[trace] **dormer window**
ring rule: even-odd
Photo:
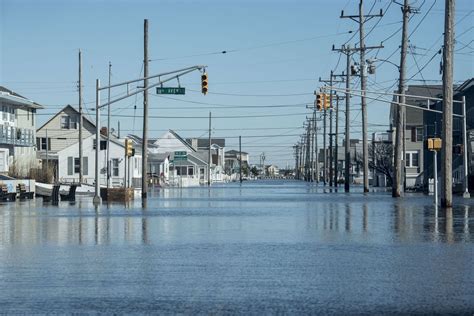
[[[61,129],[77,129],[77,123],[76,118],[68,116],[61,116]]]

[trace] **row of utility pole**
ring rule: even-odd
[[[313,151],[316,157],[316,168],[319,168],[318,147],[310,144],[317,143],[317,122],[315,105],[312,118],[303,125],[307,128],[301,139],[294,147],[295,151],[296,177],[310,181],[322,179],[324,186],[327,182],[329,173],[329,185],[338,185],[338,144],[339,102],[342,98],[334,94],[333,85],[337,82],[332,79],[336,77],[331,70],[329,80],[319,80],[330,85],[325,91],[329,90],[331,108],[322,113],[319,120],[323,120],[323,155],[322,164],[323,170],[321,175],[317,172],[314,177],[314,166]],[[357,15],[345,15],[343,10],[340,18],[348,18],[358,23],[359,27],[359,46],[353,47],[347,43],[339,49],[333,47],[333,51],[340,52],[346,56],[346,74],[341,75],[345,80],[345,130],[344,135],[345,157],[344,187],[347,193],[350,189],[350,168],[352,163],[350,148],[350,126],[351,80],[351,76],[360,75],[360,93],[361,101],[363,150],[363,186],[364,192],[369,192],[369,172],[367,104],[367,82],[366,51],[383,48],[382,44],[375,46],[366,46],[364,24],[370,19],[383,16],[382,10],[377,14],[364,14],[363,5],[365,1],[359,0],[359,11]],[[454,14],[455,0],[445,0],[445,21],[443,55],[443,116],[442,141],[443,139],[441,166],[442,190],[441,204],[445,207],[452,207],[452,143],[453,99],[453,55],[454,33]],[[406,81],[406,59],[409,39],[408,32],[409,15],[417,11],[411,7],[409,0],[404,0],[400,5],[403,16],[400,61],[399,69],[398,89],[396,97],[395,129],[394,170],[392,193],[393,198],[402,196],[405,165],[404,145],[406,100],[405,93],[407,88]],[[351,58],[354,53],[359,53],[360,59],[358,75],[355,66],[351,64]],[[336,111],[336,132],[332,134],[332,111]],[[327,158],[326,135],[329,135],[329,163]],[[327,111],[329,111],[329,134],[326,133]],[[335,142],[335,153],[332,144],[333,138]],[[333,102],[334,98],[337,102],[335,108]],[[314,142],[307,141],[314,137]]]

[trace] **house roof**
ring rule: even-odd
[[[39,128],[36,130],[39,131],[48,124],[61,113],[67,109],[70,109],[79,115],[80,114],[78,110],[75,109],[75,108],[68,104],[63,108],[60,110],[53,116],[47,121]],[[95,124],[84,115],[83,116],[83,120],[87,121],[90,124],[94,127],[95,127]]]
[[[190,144],[195,140],[197,141],[197,147],[200,148],[208,148],[209,146],[209,138],[189,138],[185,140]],[[223,147],[225,147],[225,138],[211,138],[211,144],[215,144],[222,148]]]
[[[225,153],[226,155],[230,154],[228,155],[233,155],[240,154],[240,152],[236,150],[228,150],[230,151],[226,151]],[[249,153],[242,151],[241,150],[241,154],[246,155]]]
[[[455,93],[457,93],[465,91],[469,89],[474,86],[474,78],[472,78],[467,80],[455,89]]]
[[[185,146],[191,150],[191,151],[196,152],[196,149],[193,148],[189,142],[188,142],[180,136],[174,131],[170,129],[169,132],[176,138],[185,145]]]
[[[20,95],[11,90],[8,89],[2,86],[0,86],[0,97],[1,99],[5,99],[14,104],[15,105],[37,109],[43,109],[44,107],[39,104]]]

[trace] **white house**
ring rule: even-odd
[[[110,170],[110,181],[111,187],[121,187],[127,179],[127,185],[131,186],[135,186],[139,185],[141,177],[141,155],[137,150],[135,156],[127,158],[127,166],[125,166],[125,148],[122,140],[116,139],[111,139],[109,143],[110,145],[110,159],[111,163]],[[64,183],[79,182],[79,155],[77,142],[57,152],[58,181]],[[95,183],[95,135],[91,135],[83,139],[83,182],[91,185]],[[101,144],[99,146],[99,167],[100,173],[99,177],[100,185],[107,185],[107,177],[106,148],[104,145],[106,142],[106,137],[101,134]]]
[[[14,175],[22,177],[26,176],[31,168],[37,168],[36,152],[34,144],[36,127],[36,110],[44,107],[4,87],[0,86],[0,174],[7,174],[10,168],[14,168]]]

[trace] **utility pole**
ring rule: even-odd
[[[359,29],[360,41],[359,45],[360,59],[361,91],[362,126],[363,142],[363,178],[364,192],[369,192],[368,175],[368,157],[367,112],[366,94],[367,78],[367,73],[365,65],[365,52],[367,49],[378,48],[383,48],[382,44],[378,47],[369,47],[371,48],[365,46],[365,39],[364,26],[365,22],[369,20],[374,17],[383,17],[382,9],[380,13],[375,15],[364,15],[363,10],[363,0],[359,0],[359,15],[349,16],[344,16],[344,10],[341,14],[341,18],[349,18],[355,21],[359,24]]]
[[[452,207],[452,130],[453,126],[452,122],[453,108],[453,57],[454,35],[454,28],[455,0],[445,0],[445,14],[444,37],[443,62],[443,111],[442,146],[441,173],[442,185],[441,192],[442,190],[441,205],[444,207],[448,208]]]
[[[323,185],[326,186],[327,176],[327,157],[326,138],[327,133],[326,128],[326,121],[327,115],[326,110],[324,107],[323,116],[323,161]]]
[[[239,136],[239,162],[240,166],[239,167],[240,178],[240,182],[241,184],[243,180],[242,179],[242,158],[241,141],[241,136]]]
[[[345,182],[344,184],[345,192],[350,192],[350,166],[351,162],[350,143],[350,91],[351,77],[350,60],[351,54],[357,49],[352,49],[349,44],[348,46],[343,45],[341,49],[335,49],[333,45],[332,50],[340,52],[346,55],[346,76],[345,80],[346,86],[346,98],[345,121],[345,135],[344,139],[345,145],[345,165],[344,163],[345,171]]]
[[[332,80],[336,77],[333,72],[333,70],[331,70],[330,75],[330,79],[328,80],[322,80],[320,77],[319,80],[321,82],[329,83],[330,89],[329,91],[330,95],[329,119],[329,182],[331,187],[333,184],[333,148],[332,144],[333,134],[333,107],[332,109],[333,101],[333,89],[332,91],[333,84],[338,83],[342,83],[343,81]]]
[[[318,133],[317,132],[318,128],[317,126],[316,109],[314,112],[314,125],[313,129],[314,137],[315,149],[314,147],[315,157],[315,165],[316,181],[319,185],[320,178],[319,159],[318,137]]]
[[[299,147],[298,143],[294,146],[295,152],[295,178],[298,179],[299,179],[299,174],[298,170],[299,166],[298,167],[299,162],[298,161]]]
[[[109,65],[108,82],[109,86],[108,91],[108,103],[109,103],[107,107],[108,114],[107,121],[107,138],[106,143],[107,141],[106,147],[107,147],[106,151],[107,173],[107,188],[108,190],[110,186],[111,172],[110,149],[110,124],[111,110],[110,97],[111,97],[110,93],[111,87],[110,89],[111,81],[111,63],[109,60]],[[125,164],[126,166],[126,161]]]
[[[143,59],[144,67],[144,79],[143,104],[144,108],[143,117],[143,130],[142,153],[142,201],[147,199],[148,182],[147,165],[148,134],[148,77],[148,21],[146,18],[144,21],[144,61]]]
[[[351,161],[350,152],[350,82],[351,78],[350,67],[350,46],[349,44],[346,53],[346,102],[345,125],[345,182],[345,192],[350,192],[350,165]]]
[[[211,184],[211,164],[212,160],[211,151],[211,112],[209,112],[209,128],[208,133],[209,131],[208,139],[209,143],[208,152],[208,186],[212,185]]]
[[[334,175],[334,185],[337,189],[338,185],[338,145],[339,125],[339,101],[343,99],[343,97],[339,97],[336,93],[336,108],[335,129],[335,154]]]
[[[45,172],[49,171],[48,170],[49,164],[49,145],[48,134],[48,130],[46,129],[45,128],[46,145],[46,168]]]
[[[314,142],[315,136],[314,128],[315,120],[315,114],[313,110],[313,114],[310,123],[309,130],[310,128],[311,142],[311,171],[310,169],[311,175],[311,182],[314,182],[315,178],[314,170],[315,170],[314,158],[315,158],[314,152],[315,150],[315,140]]]
[[[307,135],[306,139],[307,143],[306,160],[306,178],[309,183],[311,179],[310,177],[310,173],[311,169],[310,170],[311,156],[311,130],[310,126],[311,126],[309,123],[307,130]]]
[[[402,145],[404,142],[404,128],[405,106],[400,104],[406,104],[405,92],[406,88],[406,84],[405,80],[406,76],[406,59],[408,44],[408,30],[409,14],[412,12],[409,4],[409,0],[404,0],[404,4],[402,8],[403,17],[402,34],[402,41],[400,58],[398,95],[397,97],[398,103],[396,106],[396,133],[395,146],[394,169],[394,182],[392,188],[392,197],[400,197],[402,189],[402,170],[404,170],[405,158],[402,154]]]
[[[99,177],[100,173],[99,161],[100,143],[100,86],[100,80],[96,78],[96,134],[95,141],[96,139],[95,154],[95,192],[93,200],[93,204],[97,205],[101,203],[100,190],[100,181]]]
[[[78,53],[79,62],[79,66],[78,73],[79,71],[78,86],[79,98],[78,102],[79,106],[79,123],[78,121],[79,129],[78,137],[79,143],[79,183],[82,184],[83,182],[83,150],[82,131],[83,123],[82,100],[82,60],[81,51],[79,48],[79,55]]]

